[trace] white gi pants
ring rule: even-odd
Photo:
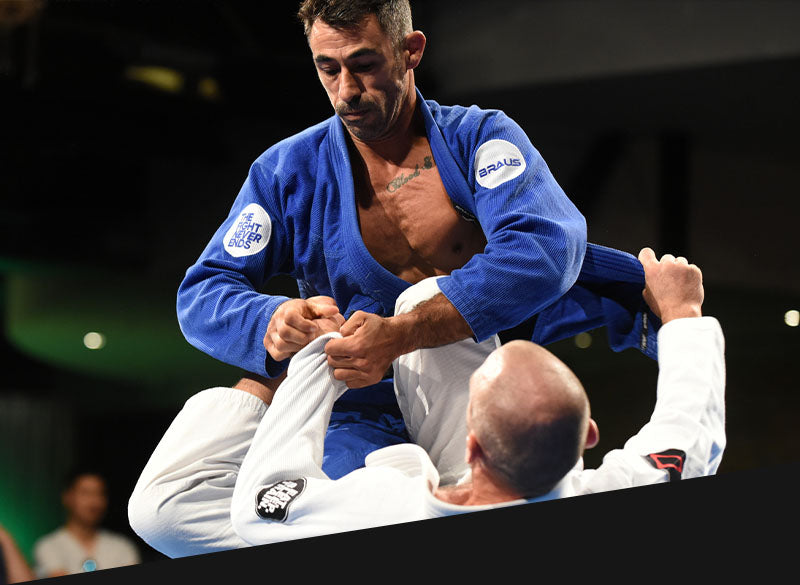
[[[396,359],[393,365],[395,393],[411,439],[426,450],[441,476],[441,485],[456,483],[466,479],[469,474],[469,468],[465,461],[466,441],[466,410],[469,398],[469,379],[490,353],[500,346],[500,339],[495,336],[480,343],[471,338],[436,348],[415,350]],[[396,301],[395,314],[408,313],[421,303],[441,292],[437,283],[438,277],[432,277],[424,280],[405,290]]]

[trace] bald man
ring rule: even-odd
[[[543,347],[525,341],[513,341],[493,352],[472,376],[466,422],[469,433],[467,439],[467,461],[471,468],[471,481],[452,489],[443,488],[439,495],[452,501],[463,499],[460,503],[467,505],[492,503],[503,488],[511,498],[543,496],[569,472],[585,449],[596,445],[598,438],[597,424],[590,418],[588,398],[579,380],[567,366]]]
[[[325,431],[334,401],[348,388],[335,378],[326,360],[325,345],[340,336],[334,324],[293,358],[286,379],[267,406],[253,387],[207,389],[187,402],[143,474],[129,505],[132,526],[148,544],[172,557],[209,551],[208,545],[227,537],[226,546],[257,545],[365,528],[715,474],[725,448],[724,341],[718,320],[700,314],[704,295],[701,271],[683,259],[666,255],[659,261],[648,247],[639,254],[646,276],[645,301],[664,322],[659,334],[659,375],[656,405],[650,421],[620,449],[609,452],[598,469],[583,469],[582,453],[598,442],[598,427],[591,418],[588,398],[579,380],[567,366],[545,348],[522,340],[491,349],[469,340],[400,357],[398,397],[421,444],[401,444],[377,450],[367,457],[366,466],[333,481],[321,469]],[[426,280],[398,302],[398,311],[408,310],[435,291],[435,280]],[[466,367],[479,359],[467,387],[456,393],[447,387],[453,367]],[[448,435],[456,436],[465,472],[454,482],[442,482],[443,473],[452,472],[455,443]],[[451,414],[453,403],[439,404],[447,398],[463,402],[460,419]],[[184,459],[172,453],[179,437]],[[442,424],[437,434],[428,423]]]

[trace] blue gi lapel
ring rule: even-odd
[[[341,222],[343,240],[342,244],[353,272],[353,277],[359,288],[364,294],[355,293],[347,309],[346,318],[358,309],[386,316],[393,315],[396,297],[411,285],[388,271],[374,259],[367,249],[360,232],[354,185],[345,129],[338,117],[334,116],[331,120],[329,138],[329,155],[333,165],[341,203],[340,207],[342,215]]]
[[[644,272],[637,258],[626,252],[587,242],[587,249],[579,276],[574,286],[560,299],[539,314],[532,340],[542,344],[552,343],[584,331],[606,326],[610,346],[617,352],[633,346],[653,359],[657,359],[657,332],[661,322],[647,307],[641,295],[644,285]],[[469,171],[458,163],[449,149],[427,103],[417,89],[418,100],[424,117],[430,144],[446,190],[454,205],[476,215],[474,194],[464,174]]]
[[[418,103],[424,118],[428,138],[437,168],[447,193],[454,204],[468,211],[471,215],[475,215],[475,208],[474,195],[464,175],[465,170],[460,167],[447,145],[439,127],[435,120],[427,103],[417,88]]]

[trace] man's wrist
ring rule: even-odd
[[[663,311],[661,317],[662,324],[665,324],[670,321],[683,318],[695,318],[703,316],[700,306],[696,305],[684,305],[676,308]]]
[[[418,325],[419,322],[415,314],[412,312],[386,318],[387,323],[390,328],[390,337],[392,341],[393,351],[393,360],[401,356],[421,348],[419,344]]]
[[[393,330],[391,336],[396,345],[396,357],[421,349],[437,347],[472,337],[471,329],[464,318],[442,293],[429,300],[422,303],[411,311],[387,318]]]

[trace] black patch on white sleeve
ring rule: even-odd
[[[656,453],[650,454],[645,457],[651,465],[658,469],[665,469],[669,472],[669,481],[677,481],[681,479],[686,456],[684,451],[676,449],[671,449]]]
[[[256,496],[256,512],[258,516],[266,520],[281,522],[285,521],[288,515],[290,505],[305,489],[307,482],[303,477],[299,479],[280,481],[266,488],[261,489]]]

